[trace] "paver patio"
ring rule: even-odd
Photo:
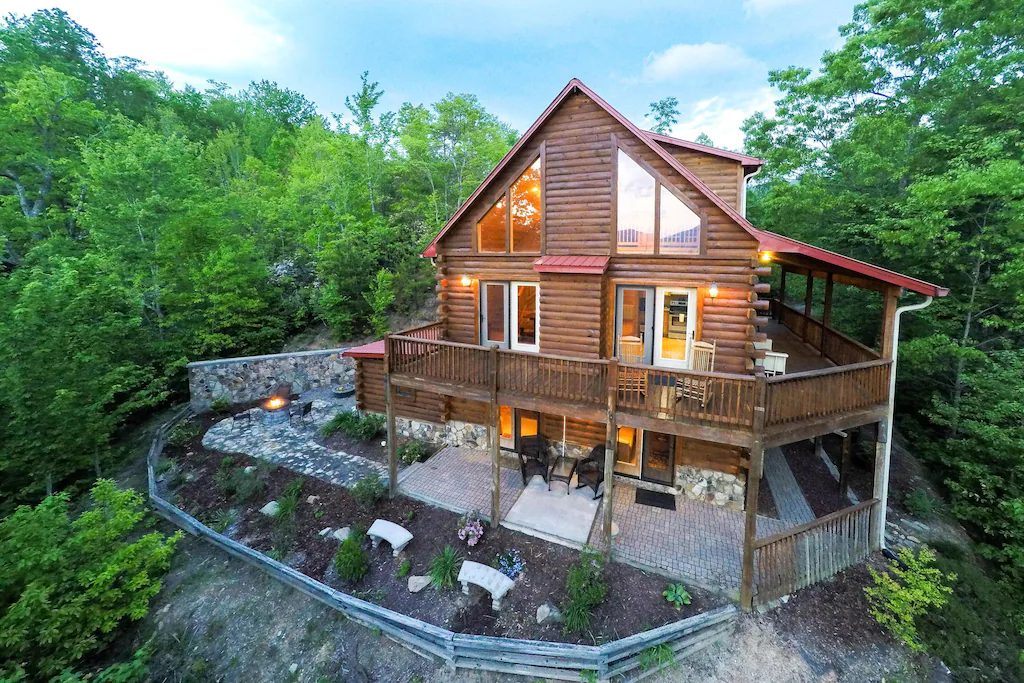
[[[477,510],[484,518],[489,518],[491,507],[491,461],[489,452],[465,448],[445,447],[426,461],[413,465],[399,475],[399,487],[402,492],[411,497],[451,511],[465,513]],[[521,475],[518,470],[502,467],[500,474],[501,504],[500,510],[503,519],[523,490]]]

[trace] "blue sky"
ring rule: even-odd
[[[741,147],[740,122],[753,111],[770,109],[774,95],[767,83],[768,70],[794,65],[816,67],[823,51],[840,45],[838,27],[850,20],[854,2],[843,0],[677,0],[673,2],[622,0],[611,2],[564,0],[521,0],[514,2],[475,0],[364,1],[284,0],[65,0],[60,6],[97,36],[110,56],[129,55],[167,72],[177,84],[204,84],[208,77],[241,89],[252,79],[267,78],[306,94],[323,113],[344,112],[344,96],[356,90],[363,69],[385,89],[384,108],[396,109],[404,102],[431,103],[450,91],[476,93],[486,108],[523,131],[572,76],[580,78],[633,121],[645,127],[649,102],[671,95],[680,100],[681,118],[673,133],[691,140],[703,130],[720,146]],[[52,5],[38,0],[0,0],[0,11],[26,13]]]

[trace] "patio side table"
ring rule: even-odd
[[[555,458],[548,472],[548,490],[550,491],[552,480],[565,482],[567,486],[567,495],[571,494],[571,487],[570,485],[576,463],[576,459],[571,457],[562,455]]]

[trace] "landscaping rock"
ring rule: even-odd
[[[351,531],[349,527],[344,527],[336,530],[332,533],[333,537],[340,542],[344,542],[348,537],[350,535]]]
[[[327,537],[332,532],[332,528],[330,527],[326,527],[319,532],[319,536],[322,537]]]
[[[537,608],[536,619],[538,625],[558,624],[564,622],[564,617],[560,610],[554,605],[550,603],[546,603],[541,605]]]
[[[421,576],[413,575],[408,577],[408,591],[411,593],[418,593],[427,587],[431,584],[431,580],[429,576]]]
[[[272,517],[276,516],[279,509],[279,505],[277,501],[270,501],[258,511],[267,516]]]
[[[306,501],[309,504],[316,504],[320,499],[320,497],[315,495],[309,495]]]
[[[248,474],[252,474],[256,471],[256,467],[254,466],[248,466],[244,468],[244,472]]]

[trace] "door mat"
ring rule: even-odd
[[[676,511],[676,497],[670,494],[637,488],[635,502],[641,505],[646,505]]]

